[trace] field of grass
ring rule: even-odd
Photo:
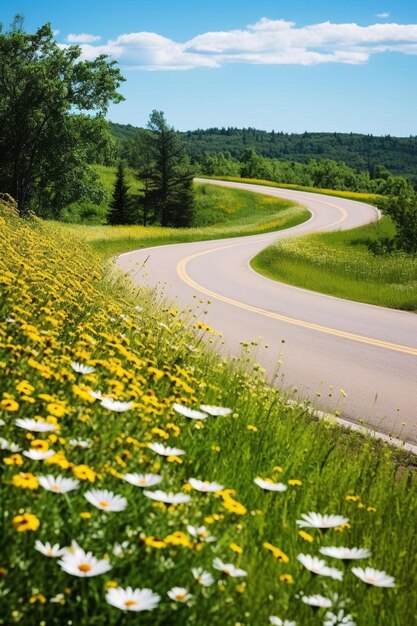
[[[377,194],[348,191],[343,191],[327,189],[323,189],[315,187],[303,186],[294,184],[278,183],[272,181],[248,178],[232,177],[203,176],[204,178],[208,178],[216,180],[223,180],[233,182],[239,182],[272,187],[276,188],[291,189],[295,190],[321,194],[343,198],[376,205],[381,197]]]
[[[367,243],[380,237],[392,237],[396,230],[389,217],[383,217],[378,223],[342,232],[316,234],[295,238],[277,243],[265,249],[251,261],[252,267],[268,277],[293,285],[344,298],[399,309],[417,311],[417,258],[409,255],[398,253],[390,255],[376,256],[368,250]]]
[[[21,220],[5,207],[0,208],[0,462],[1,485],[0,512],[0,624],[113,626],[137,622],[129,612],[142,609],[137,623],[152,626],[263,626],[272,615],[305,626],[337,624],[331,615],[351,615],[342,623],[360,626],[411,626],[417,611],[415,541],[417,483],[415,459],[316,419],[265,383],[260,370],[243,358],[230,364],[206,348],[217,336],[200,318],[184,318],[180,312],[123,283],[108,271],[91,247],[50,222]],[[321,555],[320,549],[332,546],[369,549],[371,556],[352,563]],[[326,530],[299,525],[309,512],[341,516]],[[387,572],[386,588],[377,586],[378,574],[369,571],[366,585],[353,571],[355,566]],[[302,555],[321,557],[328,565],[315,564],[316,575],[301,563]],[[327,608],[313,609],[306,601],[316,593],[326,598]],[[201,485],[192,480],[217,481],[212,493],[200,493]],[[151,478],[132,478],[131,474],[153,474],[162,483],[152,486]],[[127,588],[152,590],[147,600]],[[206,414],[187,413],[187,409],[200,410],[202,404]],[[213,407],[229,408],[214,417]],[[280,491],[270,491],[272,481]]]
[[[198,184],[196,188],[196,204],[195,227],[178,229],[155,226],[96,226],[59,223],[55,226],[65,233],[74,233],[91,243],[95,250],[107,258],[123,252],[144,247],[174,243],[205,240],[256,234],[292,227],[308,219],[310,215],[306,209],[288,200],[263,196],[249,192],[210,185]]]

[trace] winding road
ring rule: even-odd
[[[306,223],[283,231],[247,237],[162,246],[122,254],[117,260],[118,267],[129,273],[135,282],[160,289],[181,308],[207,312],[201,319],[223,334],[225,354],[238,354],[241,349],[241,342],[259,341],[256,357],[274,383],[290,390],[298,397],[308,399],[320,409],[329,412],[338,411],[346,420],[366,425],[378,431],[411,443],[417,443],[417,315],[410,313],[348,301],[289,286],[261,276],[250,269],[249,260],[261,250],[276,240],[309,232],[352,228],[376,220],[378,216],[376,209],[366,204],[318,194],[244,184],[197,179],[202,182],[249,190],[256,193],[291,199],[307,207],[313,216]],[[277,372],[277,360],[281,363]]]

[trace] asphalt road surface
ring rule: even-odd
[[[256,357],[274,383],[293,392],[298,397],[307,399],[320,409],[331,412],[338,411],[347,420],[365,424],[376,430],[412,443],[417,443],[417,315],[332,297],[293,287],[262,277],[250,268],[249,260],[265,247],[278,239],[314,231],[344,230],[377,220],[377,210],[365,204],[323,195],[237,183],[206,181],[211,184],[219,184],[274,196],[293,199],[308,208],[312,214],[311,220],[285,231],[240,238],[172,245],[138,250],[121,255],[117,260],[118,267],[130,273],[135,282],[161,290],[182,309],[194,309],[205,322],[223,334],[224,345],[221,349],[228,355],[240,353],[242,342],[259,341]]]

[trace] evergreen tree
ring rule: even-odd
[[[132,205],[128,193],[128,187],[125,181],[125,170],[122,161],[120,161],[118,167],[117,176],[112,197],[110,204],[110,209],[107,218],[107,223],[113,225],[127,224],[132,223]]]
[[[174,128],[168,126],[163,112],[154,110],[151,114],[147,125],[148,131],[143,134],[142,161],[147,165],[141,168],[141,176],[144,183],[144,206],[149,210],[150,206],[162,226],[179,227],[191,226],[194,213],[193,173],[188,156],[182,143]]]

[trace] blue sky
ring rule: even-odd
[[[117,59],[126,79],[122,89],[126,101],[110,109],[108,118],[117,122],[144,126],[152,109],[164,110],[170,124],[181,130],[219,126],[248,126],[286,132],[322,131],[357,132],[384,135],[417,135],[417,3],[413,0],[352,0],[348,2],[330,2],[326,0],[222,0],[193,2],[189,0],[60,0],[56,2],[41,0],[5,0],[0,9],[0,21],[7,27],[15,13],[24,13],[26,30],[33,30],[49,20],[56,32],[58,43],[79,42],[87,59],[103,51]]]

